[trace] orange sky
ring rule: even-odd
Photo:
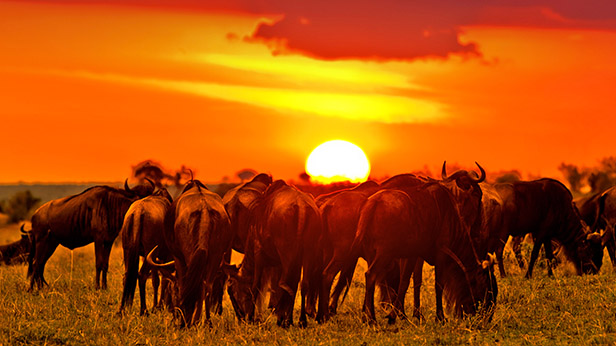
[[[593,167],[603,157],[616,155],[615,127],[616,45],[616,3],[593,0],[581,7],[574,1],[493,1],[488,8],[480,1],[459,2],[444,0],[409,2],[387,0],[380,2],[344,1],[148,1],[0,1],[0,107],[2,155],[0,166],[0,182],[121,181],[130,174],[130,166],[151,158],[174,170],[184,164],[195,169],[199,179],[214,183],[246,167],[271,173],[276,178],[297,179],[311,150],[324,141],[343,138],[362,147],[371,161],[373,178],[427,168],[437,171],[444,160],[470,167],[476,160],[489,171],[516,169],[534,175],[560,177],[557,168],[561,162]]]

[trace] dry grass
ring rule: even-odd
[[[93,245],[72,251],[59,247],[48,263],[44,274],[51,287],[33,293],[27,292],[26,266],[0,267],[0,345],[41,344],[151,345],[228,344],[370,345],[501,344],[513,345],[562,344],[612,344],[616,342],[616,288],[615,277],[607,256],[606,264],[599,275],[579,277],[571,274],[567,267],[562,265],[556,270],[554,278],[548,278],[544,267],[537,266],[533,280],[524,280],[522,270],[514,266],[512,256],[507,256],[506,263],[512,275],[499,281],[498,303],[492,322],[485,322],[477,318],[450,320],[445,323],[435,323],[434,303],[433,270],[429,265],[425,267],[422,301],[426,321],[399,321],[395,326],[388,326],[383,318],[384,311],[377,312],[379,324],[373,328],[361,322],[359,310],[363,297],[363,265],[358,271],[347,299],[339,310],[339,314],[325,325],[318,325],[312,321],[305,330],[294,326],[286,330],[278,328],[273,317],[264,313],[262,323],[253,325],[237,324],[227,298],[222,316],[212,316],[212,326],[201,325],[187,330],[177,330],[169,313],[158,310],[144,317],[138,315],[138,293],[131,313],[120,319],[116,314],[119,307],[123,271],[121,246],[112,250],[109,275],[109,291],[97,291],[93,290],[94,266]],[[19,225],[0,227],[0,243],[19,238]],[[407,302],[413,301],[410,290]]]

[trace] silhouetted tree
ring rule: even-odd
[[[16,193],[7,201],[3,201],[2,210],[9,216],[8,223],[16,223],[24,220],[29,217],[31,212],[39,203],[41,201],[40,198],[34,197],[29,189],[25,191],[20,191]]]
[[[305,171],[299,174],[299,178],[302,184],[310,184],[310,175],[308,174]]]
[[[495,183],[508,183],[512,182],[519,181],[521,180],[521,176],[520,172],[516,170],[511,170],[513,171],[500,172],[502,173],[497,174],[496,178],[494,179]]]
[[[252,169],[244,169],[239,171],[236,174],[239,179],[243,182],[251,179],[259,173]]]
[[[579,193],[582,187],[584,186],[583,181],[586,176],[587,176],[588,172],[579,169],[576,165],[572,164],[567,164],[563,162],[559,166],[558,168],[561,172],[569,184],[570,188],[572,192]]]

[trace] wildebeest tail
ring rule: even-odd
[[[134,214],[128,215],[122,227],[122,239],[125,269],[124,284],[120,310],[121,312],[126,305],[132,305],[138,277],[139,265],[139,245],[141,225],[143,225],[144,214],[142,213],[137,219]]]
[[[179,305],[182,312],[184,320],[190,325],[196,322],[199,317],[198,315],[193,316],[196,310],[200,313],[200,306],[203,302],[204,294],[204,286],[203,286],[207,265],[207,251],[199,248],[189,261],[186,274],[182,279],[182,283],[180,287],[180,300]]]

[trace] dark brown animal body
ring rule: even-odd
[[[383,278],[397,259],[407,259],[409,263],[415,263],[420,258],[435,266],[435,279],[437,318],[443,319],[442,297],[444,292],[453,303],[456,315],[476,313],[481,302],[485,309],[490,309],[495,302],[497,291],[496,283],[490,269],[484,269],[475,252],[469,229],[462,221],[454,198],[451,192],[439,183],[427,183],[407,192],[396,190],[381,190],[370,197],[362,209],[356,238],[353,246],[354,252],[362,249],[369,266],[366,276],[366,294],[363,308],[364,316],[370,321],[375,322],[374,303],[374,288],[377,281]],[[404,284],[401,280],[397,297],[404,296],[408,287],[408,281]],[[399,305],[400,300],[396,300],[396,307],[390,316],[390,320],[403,307]]]
[[[323,223],[322,248],[324,252],[324,269],[317,318],[317,322],[323,322],[328,319],[329,315],[336,312],[339,298],[343,290],[350,285],[358,258],[349,258],[353,241],[357,228],[361,208],[370,195],[379,190],[380,186],[376,182],[368,181],[352,189],[338,191],[324,196],[320,196],[315,200],[319,206]],[[341,273],[334,291],[329,299],[333,281],[337,273]]]
[[[479,258],[487,258],[487,236],[483,231],[483,212],[482,199],[483,195],[479,184],[485,180],[486,176],[484,169],[476,163],[480,171],[480,175],[464,170],[457,171],[449,176],[446,171],[446,163],[444,162],[441,175],[442,180],[438,181],[431,179],[418,179],[412,180],[390,179],[381,186],[406,192],[409,196],[413,196],[418,187],[424,184],[438,183],[451,192],[460,215],[462,224],[469,229],[471,239],[473,243],[475,255]],[[413,278],[414,294],[414,317],[421,318],[420,305],[420,296],[422,280],[423,259],[419,258],[414,264],[405,259],[400,261],[400,279],[398,291],[406,293],[412,275]],[[395,308],[389,316],[389,322],[394,323],[397,313],[404,315],[404,309],[405,295],[396,295]]]
[[[14,242],[4,245],[0,245],[0,263],[4,263],[6,265],[13,265],[17,264],[26,263],[31,247],[31,243],[30,234],[24,231],[23,224],[21,230],[21,238]]]
[[[212,289],[216,277],[221,275],[224,256],[230,250],[233,237],[230,226],[230,221],[223,205],[222,200],[218,195],[209,191],[199,180],[191,180],[186,186],[181,194],[172,204],[168,211],[165,220],[165,241],[174,261],[176,274],[175,278],[177,296],[175,301],[181,314],[180,324],[190,326],[200,321],[204,301],[205,307],[206,320],[209,321]]]
[[[251,228],[245,246],[245,255],[239,270],[235,267],[227,267],[230,276],[228,292],[238,319],[254,321],[256,309],[262,294],[265,290],[264,284],[270,283],[272,279],[265,277],[267,272],[275,274],[279,281],[273,283],[276,300],[274,311],[279,326],[286,327],[293,323],[293,307],[302,271],[304,272],[301,288],[302,294],[301,304],[300,325],[306,325],[307,321],[305,308],[307,291],[311,290],[310,284],[319,287],[322,266],[317,262],[322,255],[318,246],[321,229],[321,221],[318,209],[312,197],[279,180],[272,183],[261,197],[251,207]]]
[[[145,197],[151,194],[154,188],[153,184],[136,186],[131,189],[125,184],[125,190],[104,186],[96,186],[88,189],[79,194],[47,202],[36,211],[32,217],[32,250],[29,257],[28,275],[31,279],[30,290],[36,285],[40,289],[45,282],[43,274],[46,263],[59,244],[71,249],[81,247],[94,242],[96,259],[96,271],[95,288],[107,289],[107,275],[109,256],[113,242],[120,232],[126,211],[135,200]]]
[[[581,215],[594,232],[603,231],[601,237],[602,243],[607,249],[613,266],[616,270],[616,238],[614,235],[614,228],[616,224],[616,187],[612,187],[601,193],[592,196],[583,204],[581,200],[576,204],[580,210]]]
[[[223,198],[223,203],[231,221],[232,232],[235,235],[233,243],[233,249],[238,252],[243,254],[248,232],[250,225],[250,208],[254,201],[260,198],[268,187],[272,182],[272,178],[269,174],[260,173],[254,177],[251,181],[237,186],[226,193]]]
[[[561,183],[553,179],[544,178],[535,181],[525,182],[521,181],[511,183],[495,184],[494,188],[503,201],[503,226],[500,233],[492,243],[499,247],[496,252],[502,254],[502,248],[509,236],[522,236],[531,232],[535,240],[526,276],[529,279],[532,275],[532,271],[542,244],[546,249],[546,255],[551,262],[553,258],[551,240],[556,240],[562,245],[566,256],[574,265],[578,274],[587,273],[597,273],[601,263],[593,263],[593,252],[597,252],[587,239],[588,235],[584,229],[579,215],[572,202],[572,196],[568,189]],[[551,268],[548,264],[548,274],[552,275]]]
[[[146,283],[148,276],[151,276],[154,295],[153,302],[153,307],[159,306],[158,291],[160,280],[157,268],[152,266],[144,260],[139,269],[139,258],[144,257],[157,246],[159,247],[159,256],[164,258],[164,254],[168,254],[164,238],[164,232],[165,216],[172,202],[172,198],[165,188],[160,188],[152,195],[134,202],[130,207],[125,216],[122,228],[122,241],[125,271],[124,278],[124,285],[120,309],[121,313],[126,306],[132,306],[136,286],[138,280],[140,295],[140,315],[147,312],[146,299]]]

